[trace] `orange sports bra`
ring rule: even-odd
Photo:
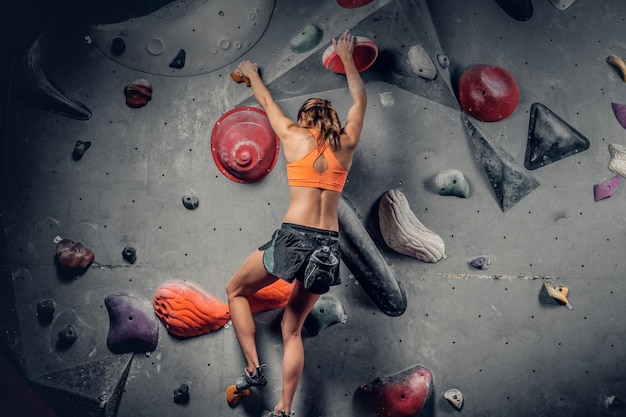
[[[347,178],[348,172],[336,158],[327,141],[321,149],[315,148],[309,153],[298,161],[291,162],[286,165],[289,186],[296,186],[316,188],[341,192],[345,184]],[[314,163],[320,155],[324,156],[328,164],[328,169],[321,173],[315,170]],[[319,133],[313,129],[308,129],[316,139]]]

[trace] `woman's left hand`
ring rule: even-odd
[[[244,76],[250,78],[251,73],[257,73],[258,75],[258,65],[255,63],[250,62],[252,61],[245,60],[240,63],[237,69]]]

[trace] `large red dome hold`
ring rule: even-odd
[[[264,178],[274,167],[278,158],[280,143],[278,138],[273,131],[266,114],[262,110],[252,107],[240,107],[229,111],[220,117],[214,127],[211,138],[211,146],[213,158],[220,172],[232,181],[243,183],[252,183]]]
[[[514,112],[518,104],[520,96],[518,85],[513,76],[506,69],[493,65],[478,64],[467,69],[460,77],[458,88],[459,101],[462,108],[466,113],[478,120],[485,122],[492,122],[505,119]]]

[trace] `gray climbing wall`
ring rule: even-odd
[[[408,301],[406,312],[395,318],[381,312],[346,268],[342,269],[343,284],[331,292],[343,305],[348,320],[305,337],[306,367],[293,407],[298,416],[374,416],[374,411],[356,393],[360,385],[419,363],[433,371],[433,393],[421,415],[444,416],[458,413],[441,397],[447,389],[458,388],[466,399],[459,416],[617,416],[626,412],[606,401],[613,396],[626,400],[623,304],[626,191],[619,189],[610,199],[594,202],[592,186],[616,175],[607,169],[610,143],[624,144],[624,131],[612,113],[611,102],[626,103],[626,84],[617,68],[604,62],[609,55],[626,56],[626,7],[621,0],[577,0],[567,10],[557,10],[549,0],[533,0],[533,17],[523,22],[510,17],[494,0],[464,1],[377,0],[357,9],[340,8],[335,0],[305,1],[276,0],[265,30],[250,29],[240,36],[253,39],[240,59],[236,39],[215,38],[217,52],[207,47],[207,53],[238,58],[212,71],[189,76],[158,75],[120,64],[86,39],[91,25],[113,22],[74,11],[61,22],[41,26],[48,45],[43,69],[56,86],[92,111],[89,120],[78,120],[18,103],[23,90],[16,86],[3,121],[1,204],[2,335],[26,375],[63,417],[72,415],[143,416],[257,416],[276,402],[280,391],[281,338],[277,330],[280,310],[257,314],[259,352],[270,382],[231,410],[225,400],[225,390],[244,369],[232,327],[189,339],[173,338],[161,324],[157,349],[149,354],[115,355],[106,346],[109,319],[103,299],[119,290],[150,300],[160,284],[173,279],[189,280],[225,302],[225,284],[244,258],[271,235],[288,206],[283,156],[268,177],[254,184],[238,184],[224,177],[212,161],[210,141],[213,126],[222,114],[242,104],[252,105],[250,90],[231,81],[229,74],[241,58],[259,62],[264,77],[286,113],[293,115],[304,99],[316,94],[332,101],[344,118],[350,102],[343,78],[330,73],[320,64],[323,51],[346,27],[377,42],[380,54],[374,66],[363,74],[369,99],[365,128],[345,192],[402,281]],[[455,83],[466,68],[477,63],[500,65],[516,78],[521,93],[518,108],[508,119],[491,123],[475,122],[488,141],[511,156],[521,169],[541,184],[503,213],[466,130],[455,97]],[[383,246],[376,219],[378,198],[389,189],[401,189],[418,219],[445,241],[447,257],[433,265],[398,254]],[[590,140],[589,149],[530,172],[524,166],[531,104],[539,101]],[[59,274],[54,256],[57,235],[82,242],[95,252],[95,262],[83,275],[68,279]],[[413,44],[421,44],[435,61],[438,53],[448,56],[450,65],[430,81],[414,76],[405,58]],[[438,195],[433,185],[434,175],[451,167],[463,171],[471,187],[468,199]],[[152,82],[154,97],[144,108],[132,109],[124,105],[124,86],[140,77]],[[306,53],[294,54],[288,43],[310,22],[323,29],[322,42]],[[544,290],[545,280],[568,287],[571,310],[551,299]],[[57,307],[52,323],[43,326],[35,316],[37,302],[53,298]],[[73,323],[79,338],[69,349],[56,349],[57,331]],[[183,383],[190,387],[191,401],[185,405],[173,403],[173,391]],[[201,203],[193,212],[183,206],[180,198],[193,188]],[[467,262],[481,254],[491,258],[489,270],[475,270]],[[80,161],[71,157],[76,140],[93,142]],[[120,256],[126,244],[137,248],[138,262],[129,265]],[[199,41],[183,34],[193,29],[194,21],[175,30],[177,43]],[[248,25],[256,9],[236,16]],[[115,23],[132,17],[119,8]],[[168,37],[161,45],[178,49]]]

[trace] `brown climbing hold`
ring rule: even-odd
[[[215,297],[205,292],[193,284],[183,281],[176,280],[164,283],[156,291],[153,298],[153,305],[157,315],[170,333],[180,337],[189,337],[201,335],[221,328],[230,320],[230,316],[227,305]]]
[[[245,83],[246,86],[249,87],[251,86],[250,79],[242,74],[239,70],[234,70],[236,71],[231,72],[230,77],[237,83]]]
[[[144,106],[151,100],[152,96],[152,86],[150,82],[144,79],[138,79],[127,85],[124,89],[124,94],[126,97],[126,103],[129,107],[134,108],[139,108]]]
[[[57,243],[56,252],[60,264],[66,267],[73,268],[87,268],[94,260],[95,255],[93,251],[85,246],[80,242],[75,242],[69,239],[63,239]]]

